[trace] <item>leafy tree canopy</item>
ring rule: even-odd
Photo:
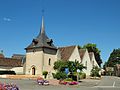
[[[119,64],[120,64],[120,48],[116,49],[114,49],[110,55],[109,59],[108,60],[105,64],[105,66],[110,67],[114,67],[114,65]]]
[[[83,46],[84,49],[85,47],[88,51],[89,52],[94,52],[95,56],[95,58],[99,66],[101,65],[102,61],[101,57],[100,56],[100,52],[102,52],[98,49],[96,44],[89,43]]]
[[[83,68],[85,68],[82,64],[77,61],[73,62],[74,61],[65,61],[59,60],[54,63],[54,67],[53,68],[58,71],[60,72],[64,72],[65,70],[65,68],[69,68],[69,71],[72,72],[76,72],[77,70],[78,69],[82,71]]]

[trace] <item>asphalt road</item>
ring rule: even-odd
[[[64,85],[55,86],[51,85],[47,86],[42,86],[38,85],[36,81],[34,80],[26,80],[28,79],[23,80],[19,80],[5,79],[0,79],[0,82],[5,83],[15,83],[19,86],[20,90],[63,90],[61,89],[66,90],[120,90],[120,78],[118,77],[113,77],[107,76],[105,77],[104,77],[100,80],[89,80],[91,79],[82,80],[82,81],[79,86],[62,86]]]

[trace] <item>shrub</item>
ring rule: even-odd
[[[62,72],[57,72],[54,77],[59,80],[62,79],[62,80],[66,78],[67,77],[66,73]]]
[[[9,75],[16,75],[15,71],[0,71],[0,75],[8,74]]]
[[[86,74],[85,73],[81,73],[79,74],[80,78],[81,79],[85,79],[86,78]]]
[[[73,79],[71,78],[68,78],[64,79],[64,81],[73,81]]]
[[[48,72],[49,71],[43,71],[44,78],[46,79]]]
[[[76,72],[72,73],[71,73],[67,76],[70,78],[72,78],[72,80],[77,81],[77,76]]]
[[[94,69],[91,70],[91,75],[89,76],[96,77],[100,77],[99,73],[100,69],[96,66],[92,68]]]

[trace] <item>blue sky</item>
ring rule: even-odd
[[[0,49],[4,51],[4,54],[8,57],[12,56],[12,54],[16,53],[25,54],[25,52],[24,48],[28,46],[31,42],[33,38],[35,38],[38,34],[40,30],[42,13],[41,11],[44,6],[45,12],[44,14],[45,18],[45,27],[47,35],[54,40],[54,44],[57,46],[79,45],[83,46],[85,44],[89,43],[93,43],[97,44],[97,46],[101,51],[101,56],[104,62],[108,59],[108,58],[113,49],[118,48],[120,48],[120,38],[119,40],[120,32],[120,0],[0,0]]]

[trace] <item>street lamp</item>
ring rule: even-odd
[[[77,69],[77,81],[79,81],[79,77],[80,69]]]

